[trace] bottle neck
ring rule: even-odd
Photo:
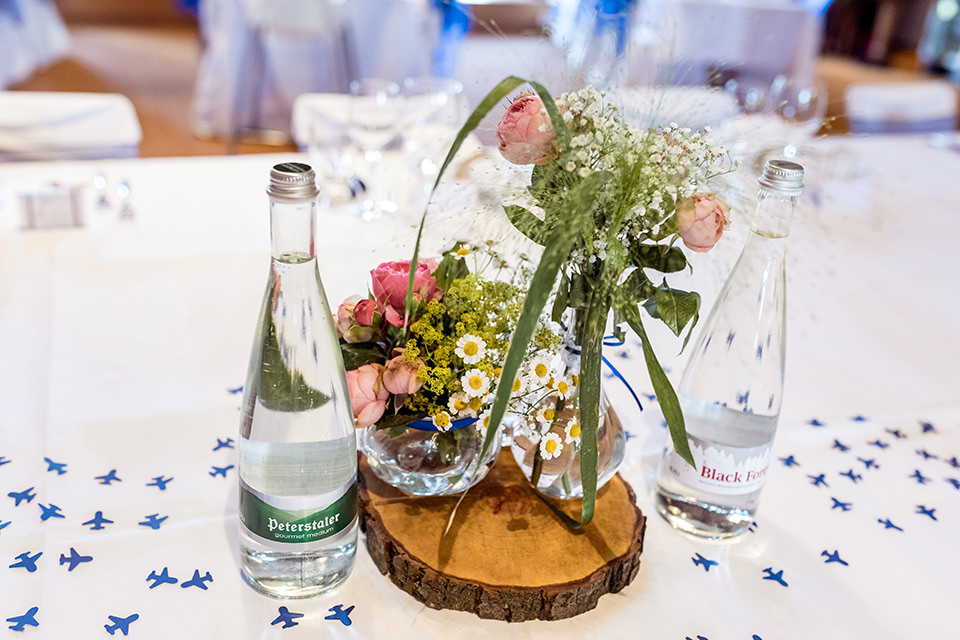
[[[751,230],[760,235],[773,238],[784,238],[788,236],[792,217],[799,199],[799,195],[788,195],[760,188],[758,195],[758,202],[754,217],[751,224]]]
[[[315,257],[315,243],[316,203],[315,199],[303,200],[283,200],[271,198],[270,203],[271,237],[271,255],[275,258],[294,255],[304,259],[311,259]]]

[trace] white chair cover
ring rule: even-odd
[[[932,81],[862,84],[852,84],[845,90],[844,105],[848,129],[854,133],[893,133],[924,132],[954,130],[957,126],[957,88],[945,80],[930,80]]]
[[[48,65],[67,53],[69,46],[69,37],[65,26],[52,0],[8,0],[0,3],[0,90],[29,77],[37,69]]]
[[[121,158],[136,157],[141,137],[141,127],[132,103],[124,95],[66,92],[30,92],[0,91],[0,161]]]

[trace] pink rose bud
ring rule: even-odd
[[[402,326],[410,272],[410,261],[385,262],[371,271],[372,289],[375,300],[384,306],[384,315],[389,323],[395,326]],[[414,277],[413,288],[413,296],[415,300],[424,301],[440,298],[442,294],[436,283],[436,279],[432,274],[435,268],[428,262],[418,262]]]
[[[421,388],[422,384],[417,378],[417,372],[423,364],[420,360],[405,364],[403,356],[399,355],[390,360],[387,364],[383,376],[384,385],[390,393],[398,395],[415,393]]]
[[[502,156],[511,163],[522,165],[530,164],[545,165],[558,156],[556,137],[547,114],[540,99],[531,95],[522,95],[512,102],[496,127],[496,133],[499,143],[499,150]]]
[[[384,413],[389,393],[383,383],[382,377],[384,370],[383,365],[374,363],[363,365],[357,369],[346,372],[346,379],[356,427],[364,428],[377,422]]]
[[[358,296],[350,296],[338,308],[335,320],[336,330],[339,337],[350,343],[368,342],[373,339],[374,331],[372,326],[374,318],[373,312],[376,308],[375,301],[368,299],[362,299]]]
[[[686,247],[696,252],[705,252],[710,250],[720,238],[729,221],[726,216],[731,208],[712,193],[696,193],[691,196],[682,200],[678,203],[676,212],[678,232]]]

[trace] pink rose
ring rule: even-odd
[[[399,355],[387,362],[383,376],[384,385],[390,393],[398,395],[415,393],[421,388],[422,384],[417,378],[417,372],[424,363],[419,360],[405,364],[403,355]]]
[[[731,208],[712,193],[697,193],[678,202],[676,213],[678,232],[686,247],[696,252],[705,252],[710,250],[720,238],[724,230],[729,223],[726,214]]]
[[[543,165],[548,163],[557,156],[556,136],[552,128],[548,114],[544,110],[540,99],[531,95],[522,95],[512,102],[496,127],[496,134],[499,141],[499,150],[502,156],[511,163],[522,165],[528,164]]]
[[[410,269],[410,261],[385,262],[371,271],[372,289],[375,300],[383,306],[385,319],[394,326],[402,326]],[[413,296],[416,301],[427,301],[441,297],[442,293],[436,285],[436,278],[431,274],[435,268],[428,262],[418,261],[413,284]]]
[[[384,369],[383,365],[374,363],[363,365],[357,369],[346,372],[346,379],[355,422],[357,428],[364,428],[377,422],[384,413],[389,393],[382,380]]]
[[[342,338],[349,343],[367,342],[372,340],[374,335],[374,312],[376,308],[376,302],[369,299],[362,299],[358,296],[350,296],[338,308],[335,320],[338,336]]]

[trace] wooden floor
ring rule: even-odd
[[[137,25],[70,25],[71,50],[67,57],[36,73],[33,77],[9,88],[13,90],[111,92],[124,94],[132,101],[140,120],[143,134],[140,150],[141,157],[219,155],[227,152],[227,141],[218,139],[199,139],[192,131],[190,125],[190,108],[201,50],[200,40],[195,24],[185,23],[161,26]],[[291,151],[293,146],[277,146],[242,142],[236,150],[237,154]]]

